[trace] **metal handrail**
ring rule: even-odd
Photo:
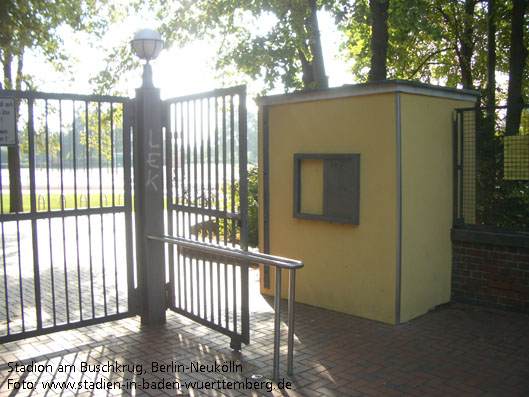
[[[281,279],[281,269],[289,269],[288,317],[288,336],[287,365],[287,373],[290,377],[293,373],[294,320],[295,282],[295,270],[301,268],[305,265],[300,261],[290,259],[277,256],[247,251],[239,249],[221,246],[178,237],[165,236],[156,236],[148,235],[149,239],[160,241],[189,248],[197,251],[210,253],[223,257],[236,259],[256,264],[270,265],[276,267],[276,284],[274,300],[274,344],[273,373],[274,381],[279,381],[280,337],[280,319]]]

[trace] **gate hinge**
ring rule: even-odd
[[[166,308],[170,308],[171,306],[171,298],[170,294],[171,288],[171,284],[169,281],[165,286],[165,294]]]
[[[140,312],[140,297],[139,290],[137,287],[132,289],[130,298],[129,298],[132,305],[129,305],[129,309],[134,315],[138,315]]]

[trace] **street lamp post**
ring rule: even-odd
[[[160,89],[154,87],[152,79],[152,70],[149,62],[157,57],[163,48],[163,42],[160,36],[155,30],[145,29],[137,33],[131,43],[131,47],[138,57],[146,61],[144,65],[142,86],[136,90],[135,106],[134,157],[134,164],[135,186],[134,191],[138,274],[139,308],[142,323],[150,326],[165,323],[166,315],[165,251],[163,242],[147,239],[148,235],[162,235],[164,231],[163,202],[162,107],[160,96]]]
[[[154,88],[152,77],[152,69],[149,61],[156,59],[162,50],[164,44],[159,34],[155,30],[149,29],[143,29],[136,33],[131,43],[131,46],[135,54],[141,59],[145,60],[143,72],[143,82],[142,87],[149,87]]]

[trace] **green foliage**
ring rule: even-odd
[[[512,180],[506,179],[504,171],[504,163],[505,119],[497,114],[487,115],[477,112],[478,117],[476,131],[477,135],[476,144],[476,224],[498,226],[513,229],[529,229],[529,180]],[[520,130],[520,135],[526,135],[529,124],[522,123]],[[523,113],[526,121],[529,113],[528,109]]]
[[[251,247],[258,247],[258,199],[259,195],[258,188],[258,169],[255,165],[248,170],[248,245]],[[232,241],[232,236],[236,236],[237,240],[240,235],[240,223],[231,221],[232,220],[219,219],[218,224],[218,232],[220,236],[226,236],[228,241]],[[240,208],[240,183],[238,180],[235,184],[235,208]],[[228,188],[227,196],[231,198],[231,189],[229,185]],[[227,207],[231,211],[231,202],[229,202]]]
[[[60,149],[60,140],[58,132],[51,128],[47,122],[48,119],[58,115],[59,111],[54,105],[46,104],[45,108],[39,112],[40,109],[34,109],[34,145],[36,154],[42,154],[50,156],[56,155]],[[28,155],[29,149],[27,124],[26,120],[19,120],[18,126],[18,140],[21,153]],[[21,105],[20,100],[15,101],[18,109]]]
[[[249,246],[254,247],[258,247],[258,220],[259,198],[259,178],[258,167],[256,166],[248,169],[248,242]]]
[[[440,20],[440,15],[434,11],[432,2],[425,0],[391,1],[388,16],[388,32],[389,36],[388,51],[388,72],[389,78],[419,79],[423,81],[429,81],[433,76],[432,59],[435,54],[442,55],[446,46],[440,43],[444,27]],[[345,1],[338,1],[331,9],[335,16],[341,30],[346,34],[347,40],[342,47],[348,59],[354,60],[352,71],[355,77],[360,80],[365,81],[369,70],[369,63],[371,56],[370,40],[371,36],[371,12],[368,0],[358,0],[353,2]]]
[[[89,103],[88,112],[86,107],[78,107],[75,111],[75,123],[70,119],[66,120],[61,118],[61,111],[58,107],[58,103],[54,101],[48,101],[44,106],[34,106],[34,148],[38,167],[45,166],[46,158],[50,159],[56,156],[62,157],[63,161],[69,163],[73,162],[73,135],[75,130],[75,143],[77,150],[77,162],[86,161],[86,150],[87,144],[91,164],[98,162],[100,156],[108,165],[112,159],[112,152],[114,152],[114,161],[118,161],[115,154],[122,151],[121,142],[123,107],[119,104],[99,103]],[[18,135],[20,152],[26,159],[29,152],[27,122],[26,118],[20,118],[18,124]],[[39,105],[44,103],[36,101]]]
[[[487,2],[472,0],[404,0],[390,2],[388,21],[389,42],[388,47],[388,78],[415,80],[428,83],[439,83],[454,87],[474,88],[484,92],[487,80]],[[367,81],[371,56],[370,40],[371,36],[371,13],[368,0],[338,0],[327,6],[333,14],[340,29],[345,33],[347,40],[341,45],[347,59],[354,61],[351,72],[358,81]],[[508,74],[508,60],[510,48],[510,34],[512,2],[505,0],[496,0],[496,47],[497,59],[496,68],[499,73]],[[523,92],[529,95],[529,67],[525,66]],[[497,98],[502,99],[505,95],[498,86]],[[529,24],[525,24],[525,37],[529,39]],[[466,73],[471,81],[464,81]]]
[[[314,50],[314,43],[319,40],[315,35],[314,21],[310,19],[312,7],[321,8],[322,4],[312,0],[260,0],[256,1],[238,0],[186,0],[178,2],[153,2],[159,18],[162,22],[161,33],[167,40],[169,45],[176,43],[182,45],[197,39],[213,39],[220,43],[217,49],[217,68],[228,74],[235,70],[254,80],[262,76],[266,85],[264,91],[274,88],[280,81],[286,89],[312,88],[307,86],[306,76],[314,71],[314,56],[318,57]]]
[[[258,223],[259,193],[258,180],[259,176],[257,166],[251,166],[248,171],[248,246],[253,247],[258,247]],[[196,226],[192,232],[203,237],[219,238],[219,240],[234,243],[240,242],[240,222],[222,218],[218,218],[214,221],[208,222]],[[218,198],[219,208],[224,208],[231,213],[239,210],[240,206],[240,181],[236,181],[234,185],[234,201],[232,207],[231,194],[231,185],[226,185],[226,191],[227,203],[223,203],[224,192],[221,187],[221,194],[217,197],[212,197],[212,207],[216,207]],[[202,205],[201,200],[193,200],[183,197],[180,202],[189,205]]]
[[[84,146],[88,144],[88,148],[96,152],[109,161],[112,159],[112,150],[117,148],[112,146],[113,133],[116,140],[116,131],[121,128],[122,112],[122,106],[116,108],[107,106],[103,107],[99,104],[88,111],[88,115],[84,112],[82,116],[83,124],[88,127],[80,133],[80,144]]]
[[[108,21],[108,15],[103,11],[109,11],[103,6],[108,2],[104,0],[68,0],[60,1],[22,0],[3,0],[0,4],[0,56],[4,69],[3,86],[7,89],[15,88],[20,89],[22,80],[29,82],[32,81],[23,75],[23,56],[27,49],[37,50],[42,54],[59,70],[64,71],[65,63],[70,57],[62,50],[63,39],[57,28],[67,26],[74,31],[84,31],[89,33],[98,34],[105,31]],[[17,65],[16,82],[12,79],[11,69],[12,63],[17,58]]]
[[[94,88],[94,93],[99,94],[105,94],[122,95],[123,93],[116,90],[116,87],[119,83],[124,73],[131,70],[138,69],[142,62],[132,54],[129,41],[124,41],[119,45],[109,50],[104,60],[105,67],[90,79],[90,83]]]
[[[63,0],[59,1],[47,0],[1,0],[0,5],[0,61],[3,67],[3,77],[1,81],[0,88],[21,90],[24,82],[30,90],[35,89],[31,77],[24,76],[24,54],[29,50],[37,52],[44,56],[56,69],[62,72],[66,72],[66,66],[72,57],[63,52],[63,40],[64,32],[59,28],[68,28],[69,32],[81,31],[96,35],[105,31],[109,18],[109,12],[112,8],[105,7],[107,0]],[[9,151],[9,172],[11,185],[10,196],[10,207],[13,212],[19,210],[22,206],[22,195],[20,179],[20,154],[17,148],[11,147]],[[50,138],[55,139],[53,135],[45,134],[46,151],[55,150],[56,144],[52,141],[50,146]],[[37,129],[37,149],[42,140],[42,131]],[[14,79],[12,70],[16,70]]]
[[[257,113],[253,112],[248,112],[247,117],[247,139],[248,159],[248,164],[256,166],[258,162],[258,126]]]

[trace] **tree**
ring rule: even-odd
[[[162,22],[161,32],[169,43],[177,43],[181,45],[196,39],[214,39],[220,42],[217,51],[217,68],[226,71],[234,68],[253,79],[263,76],[268,89],[273,88],[280,80],[287,90],[294,89],[326,88],[328,84],[324,64],[317,14],[322,5],[316,0],[261,0],[257,1],[237,0],[219,0],[214,2],[207,0],[185,0],[177,4],[165,2],[160,5],[157,13]],[[270,22],[270,28],[258,29],[263,20]]]
[[[3,69],[3,83],[0,88],[20,90],[24,81],[29,89],[33,89],[31,78],[23,73],[24,57],[25,51],[38,49],[58,69],[64,71],[64,63],[68,58],[61,50],[62,39],[57,32],[57,27],[65,25],[69,26],[74,30],[92,32],[101,31],[106,24],[106,14],[99,11],[109,11],[101,8],[103,0],[67,0],[63,1],[41,0],[3,0],[0,4],[0,59]],[[10,183],[10,212],[17,212],[23,211],[22,196],[20,176],[20,153],[18,147],[8,147],[8,156]],[[14,79],[11,71],[16,67],[16,74]]]
[[[404,0],[391,2],[387,12],[388,41],[386,62],[388,78],[398,78],[428,82],[439,82],[448,86],[481,90],[483,102],[491,105],[506,98],[502,87],[496,85],[495,78],[497,73],[514,76],[514,70],[509,67],[511,48],[518,48],[517,73],[522,78],[513,82],[513,87],[519,87],[523,96],[529,92],[529,69],[522,57],[529,31],[527,16],[526,0],[514,2],[506,0],[485,1],[475,0]],[[343,46],[345,56],[354,61],[352,71],[354,76],[361,81],[367,80],[372,72],[371,62],[374,57],[372,29],[376,18],[375,0],[337,0],[328,7],[334,15],[339,27],[346,35],[347,39]],[[518,18],[513,25],[511,21],[513,14]],[[381,60],[375,65],[383,65]]]
[[[426,82],[433,77],[432,72],[429,68],[429,63],[436,54],[443,51],[431,44],[441,39],[441,23],[438,15],[434,16],[437,20],[431,20],[431,6],[427,0],[405,0],[399,1],[369,0],[338,0],[329,6],[329,10],[334,16],[340,30],[344,32],[346,39],[342,46],[346,58],[353,61],[352,72],[354,77],[361,81],[390,78],[418,79]]]

